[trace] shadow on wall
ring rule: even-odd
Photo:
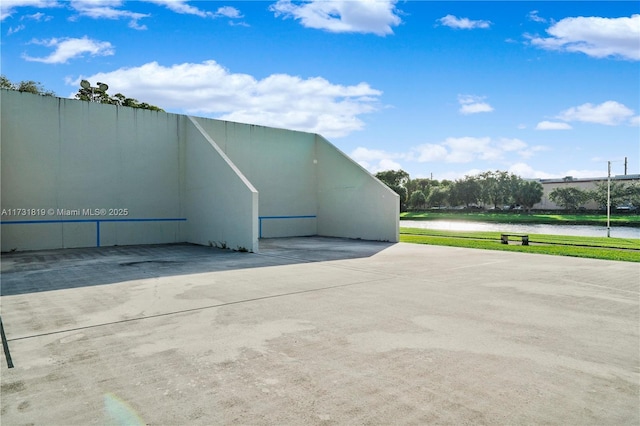
[[[244,253],[190,244],[179,244],[67,249],[9,253],[2,255],[2,283],[0,295],[5,296],[112,284],[135,280],[254,268],[368,257],[373,256],[394,244],[390,243],[318,237],[301,237],[260,240],[261,253]]]

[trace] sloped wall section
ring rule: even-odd
[[[337,149],[321,136],[316,135],[316,147],[318,182],[318,234],[324,236],[341,237],[394,242],[399,242],[399,196],[349,157]]]
[[[399,238],[399,199],[398,195],[325,139],[317,134],[200,118],[196,118],[202,127],[256,188],[260,192],[259,209],[259,234],[262,238],[314,235],[397,242]]]
[[[263,238],[317,235],[317,175],[315,161],[315,134],[210,119],[198,118],[196,120],[259,192],[259,236]]]
[[[202,245],[211,245],[239,250],[258,252],[258,192],[253,186],[217,145],[193,117],[185,117],[186,130],[185,165],[185,201],[187,221],[185,225],[187,241]]]

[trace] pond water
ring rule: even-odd
[[[406,220],[400,220],[400,227],[406,227],[439,230],[464,231],[479,231],[525,233],[578,236],[607,237],[607,226],[573,225],[524,224],[490,223],[484,222],[464,221],[430,220],[426,221]],[[610,236],[617,238],[629,238],[640,239],[640,228],[617,226],[612,225],[610,229]]]

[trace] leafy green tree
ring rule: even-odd
[[[437,182],[430,179],[424,178],[418,178],[414,179],[408,179],[404,185],[408,192],[408,194],[413,194],[414,191],[420,191],[424,194],[428,194],[431,187]]]
[[[625,189],[625,193],[627,202],[637,207],[640,207],[640,180],[635,180],[628,184]]]
[[[449,197],[449,187],[445,186],[432,187],[427,198],[427,205],[431,207],[441,207],[446,204]]]
[[[480,197],[481,190],[481,186],[476,177],[465,176],[465,178],[457,180],[450,186],[450,201],[452,205],[462,204],[468,207],[473,204],[477,203]]]
[[[427,194],[432,186],[438,182],[431,179],[425,178],[416,178],[411,181],[415,183],[416,189],[421,191],[425,194]]]
[[[164,111],[164,110],[156,106],[146,103],[142,103],[133,98],[129,98],[119,92],[113,96],[111,96],[107,93],[108,85],[99,81],[96,86],[91,86],[87,80],[82,80],[80,88],[75,96],[77,99],[85,101],[122,106],[159,111]]]
[[[5,75],[0,75],[0,88],[4,89],[41,95],[44,96],[55,96],[55,92],[45,89],[40,82],[29,80],[23,80],[18,83],[14,83],[9,80]]]
[[[394,170],[383,171],[376,173],[375,177],[382,181],[390,187],[395,186],[404,186],[407,181],[409,181],[409,174],[402,169],[396,171]]]
[[[541,201],[544,192],[542,184],[536,181],[527,181],[520,179],[515,188],[513,196],[516,203],[521,205],[527,212],[530,211],[533,206]]]
[[[615,207],[631,201],[633,190],[629,191],[624,182],[612,180],[610,187],[610,202],[612,207]],[[604,181],[595,183],[594,189],[590,193],[590,198],[594,200],[600,207],[606,208],[608,195],[607,194],[607,187],[608,185],[606,181]]]
[[[592,198],[590,191],[586,191],[576,187],[559,187],[554,189],[550,192],[549,197],[556,204],[568,210],[576,210],[585,203]]]
[[[400,211],[406,211],[408,199],[408,192],[405,185],[410,179],[408,173],[402,170],[395,171],[393,170],[389,170],[376,173],[375,177],[379,179],[400,196]]]
[[[14,84],[4,75],[0,75],[0,89],[15,90]]]
[[[409,200],[409,206],[414,209],[419,209],[424,208],[424,207],[426,203],[426,198],[423,192],[419,190],[417,190],[413,192],[412,193]]]
[[[81,87],[75,97],[80,100],[84,101],[101,103],[106,104],[112,104],[111,97],[107,93],[108,85],[99,81],[95,87],[90,86],[90,83],[86,80],[82,80]]]
[[[481,188],[480,199],[487,204],[493,205],[496,208],[510,201],[515,179],[515,175],[509,173],[505,171],[497,171],[493,172],[489,171],[480,174],[477,178]]]

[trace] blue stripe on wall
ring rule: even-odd
[[[35,220],[13,221],[1,221],[0,225],[14,225],[37,224],[73,223],[96,223],[96,247],[100,247],[100,223],[105,222],[158,222],[181,221],[186,221],[186,218],[130,218],[128,219],[70,219],[48,220]]]

